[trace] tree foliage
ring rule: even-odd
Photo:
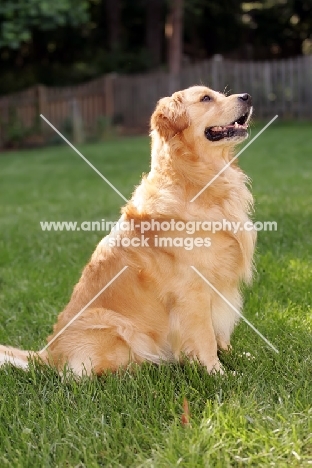
[[[0,0],[0,94],[29,86],[37,82],[49,85],[61,85],[78,83],[108,72],[130,73],[146,71],[154,67],[161,68],[168,67],[170,44],[168,28],[173,0]],[[258,0],[254,2],[246,2],[239,0],[184,0],[182,57],[184,62],[196,61],[218,54],[231,58],[240,59],[264,60],[294,56],[312,50],[312,0]]]
[[[88,10],[89,4],[88,0],[55,0],[51,1],[47,0],[4,0],[0,5],[0,17],[1,21],[0,42],[0,47],[6,47],[14,49],[18,49],[23,42],[29,42],[32,38],[32,33],[33,29],[45,31],[53,30],[68,25],[76,27],[86,23],[89,19],[89,14]]]

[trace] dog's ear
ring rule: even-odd
[[[181,92],[176,92],[171,97],[167,97],[160,99],[154,112],[151,118],[151,130],[155,130],[164,138],[168,140],[178,133],[181,132],[189,126],[189,118],[183,101]]]

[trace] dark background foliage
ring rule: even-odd
[[[128,73],[143,72],[153,69],[166,68],[168,63],[168,37],[170,33],[170,14],[173,0],[46,0],[2,0],[0,7],[0,93],[4,94],[38,83],[49,85],[62,85],[79,83],[108,72]],[[229,58],[258,60],[290,57],[312,52],[312,0],[262,0],[251,2],[236,0],[183,0],[183,63],[189,63],[219,54]]]

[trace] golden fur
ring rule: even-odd
[[[48,343],[124,266],[128,267],[39,357],[61,370],[66,363],[77,375],[94,372],[99,374],[108,369],[114,370],[131,362],[177,360],[184,354],[201,362],[209,372],[221,371],[216,348],[229,349],[230,336],[239,317],[196,273],[190,266],[194,266],[240,311],[242,302],[239,289],[241,282],[251,280],[255,235],[254,231],[239,230],[235,235],[232,231],[209,232],[211,247],[194,247],[191,251],[180,247],[153,247],[155,236],[207,237],[207,231],[197,231],[191,236],[183,232],[144,232],[149,239],[149,247],[110,247],[109,240],[116,236],[137,237],[139,233],[135,231],[114,231],[99,243],[74,290],[69,303],[59,316],[52,335],[48,339]],[[176,93],[160,100],[151,119],[152,158],[150,173],[145,176],[122,211],[122,220],[134,219],[136,225],[145,220],[217,221],[222,219],[245,223],[252,207],[252,196],[246,185],[247,178],[234,162],[193,202],[189,201],[233,158],[233,148],[242,138],[230,138],[212,142],[205,137],[205,127],[225,125],[238,119],[246,105],[237,95],[225,96],[200,85]],[[0,363],[9,361],[26,368],[28,357],[39,354],[0,346]],[[201,100],[204,95],[209,95],[212,101],[206,102]]]

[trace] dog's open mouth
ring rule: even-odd
[[[224,126],[215,126],[209,127],[205,129],[205,135],[208,140],[213,141],[217,141],[221,140],[225,138],[240,137],[245,137],[247,134],[248,124],[248,120],[251,112],[250,110],[243,114],[237,119],[233,122],[228,125]]]

